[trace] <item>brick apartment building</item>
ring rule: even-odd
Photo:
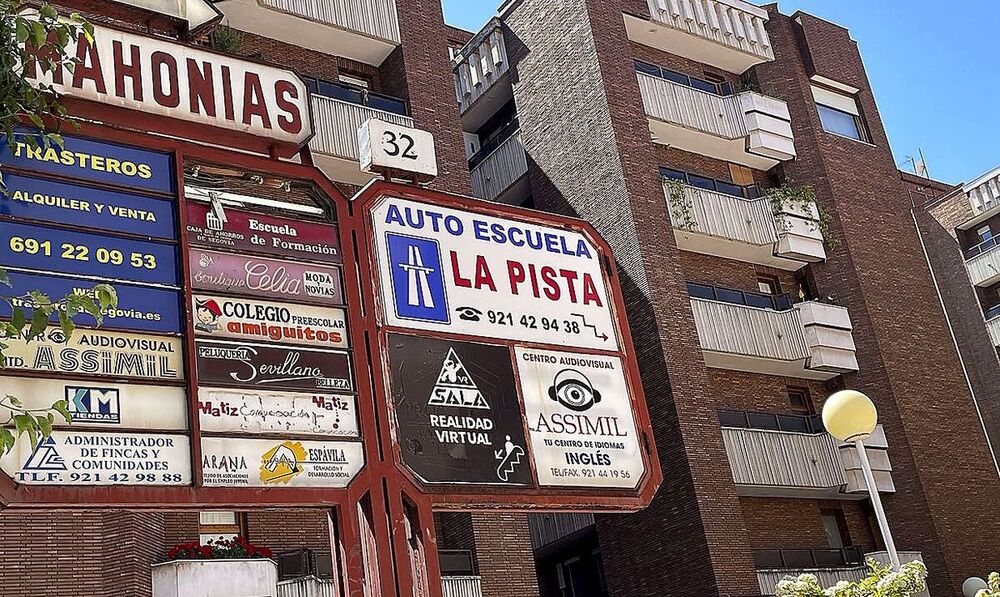
[[[817,414],[826,395],[845,386],[868,392],[881,411],[881,429],[868,443],[898,548],[928,563],[931,595],[957,595],[963,579],[998,568],[996,498],[1000,479],[982,429],[990,426],[1000,365],[983,357],[986,333],[972,325],[954,336],[955,309],[979,308],[967,280],[942,276],[956,258],[947,233],[961,222],[937,225],[922,207],[927,198],[948,195],[949,187],[897,172],[856,45],[844,28],[807,14],[781,15],[775,5],[760,7],[738,0],[527,0],[511,2],[477,35],[445,26],[439,0],[363,0],[363,12],[319,0],[226,0],[217,4],[242,39],[234,52],[294,69],[310,83],[316,133],[309,158],[348,193],[366,180],[357,171],[356,127],[373,116],[430,130],[436,138],[441,189],[586,218],[600,230],[616,252],[666,481],[650,508],[635,515],[441,514],[435,526],[445,575],[478,577],[476,590],[455,597],[718,595],[767,595],[782,576],[815,567],[827,583],[861,574],[862,554],[882,549],[856,460],[823,432]],[[329,574],[329,524],[322,510],[199,513],[115,512],[0,514],[0,595],[150,595],[150,568],[175,543],[239,532],[281,554],[283,575]],[[998,303],[994,279],[993,297],[979,284],[984,308]]]
[[[542,595],[767,595],[782,576],[815,567],[826,584],[859,575],[863,552],[885,557],[853,455],[829,440],[815,416],[827,394],[846,386],[868,392],[881,412],[881,431],[870,441],[879,485],[900,550],[927,562],[933,595],[957,595],[963,579],[999,565],[989,536],[997,526],[992,497],[999,477],[984,428],[994,435],[999,371],[976,311],[959,330],[956,310],[970,311],[968,281],[922,205],[951,188],[897,171],[857,47],[846,29],[808,14],[782,15],[775,4],[761,7],[737,0],[509,1],[453,62],[475,195],[578,216],[593,222],[613,246],[627,280],[623,282],[666,482],[650,509],[628,516],[532,515],[532,534]],[[961,220],[981,238],[962,238],[964,248],[993,238],[979,233],[993,204],[980,197],[976,221]],[[997,304],[995,270],[979,284],[985,309]],[[802,186],[814,190],[816,206],[803,199]]]

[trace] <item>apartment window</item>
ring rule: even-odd
[[[864,142],[871,142],[868,134],[855,97],[841,94],[821,87],[812,86],[812,92],[824,131]]]
[[[758,274],[757,279],[759,293],[773,295],[781,294],[781,289],[780,282],[776,276],[764,274]]]
[[[977,235],[980,243],[984,243],[990,241],[993,237],[993,233],[989,225],[977,229]]]
[[[636,60],[634,64],[637,72],[653,76],[689,87],[717,95],[724,96],[733,94],[732,85],[720,78],[707,74],[704,79],[687,75],[676,71],[645,62]]]
[[[839,549],[852,545],[849,534],[845,516],[841,510],[824,510],[821,510],[821,518],[829,547]]]
[[[787,390],[789,402],[792,411],[803,414],[812,414],[814,409],[810,394],[807,388],[793,387],[788,387]]]
[[[737,197],[748,199],[756,199],[761,195],[756,185],[741,186],[731,182],[719,180],[690,173],[680,170],[665,167],[661,167],[659,171],[662,178],[677,181],[695,187]]]
[[[242,514],[230,511],[208,511],[199,513],[199,542],[204,545],[208,540],[218,540],[219,538],[232,539],[239,535],[245,534]]]

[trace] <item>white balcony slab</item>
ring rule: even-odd
[[[798,433],[779,431],[723,427],[722,434],[737,492],[741,495],[798,498],[835,499],[864,499],[867,495],[867,489],[854,446],[839,443],[827,433]],[[887,449],[876,441],[866,444],[879,491],[884,493],[895,492]],[[884,441],[884,433],[879,426],[879,434]]]
[[[731,96],[721,96],[696,89],[644,73],[637,73],[641,96],[654,142],[758,169],[767,170],[782,161],[794,159],[796,154],[787,106],[783,101],[752,92],[745,92]]]
[[[650,20],[628,14],[624,16],[627,33],[630,40],[671,53],[676,54],[738,74],[757,64],[774,60],[773,50],[765,26],[769,16],[763,9],[741,0],[648,0]]]
[[[968,273],[973,285],[986,288],[1000,282],[1000,244],[976,256],[966,260],[966,266]]]
[[[513,134],[472,169],[471,175],[473,195],[478,198],[510,204],[520,204],[530,193],[530,186],[526,182],[527,160],[521,137],[520,131]]]
[[[813,203],[804,206],[789,204],[776,217],[770,199],[764,197],[751,200],[686,185],[679,185],[680,194],[676,196],[673,190],[677,183],[664,180],[663,187],[677,243],[680,249],[793,271],[798,270],[808,263],[822,261],[826,257],[822,235],[818,226],[818,213]]]
[[[858,369],[850,327],[850,320],[845,308],[811,302],[800,303],[790,310],[778,311],[691,297],[691,304],[706,365],[710,367],[781,376],[825,380],[842,373]]]
[[[462,48],[452,61],[456,87],[456,93],[465,130],[476,131],[501,107],[513,97],[512,87],[508,74],[510,67],[501,23],[498,18],[494,18]]]
[[[404,126],[414,127],[412,118],[360,105],[321,96],[313,95],[311,99],[315,135],[309,144],[315,164],[322,169],[327,176],[336,181],[359,185],[367,183],[374,176],[360,170],[357,130],[363,123],[372,118],[376,118]]]
[[[225,22],[233,28],[334,56],[343,56],[378,67],[401,42],[395,0],[225,0],[216,4],[226,17]]]

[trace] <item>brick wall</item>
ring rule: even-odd
[[[742,497],[740,503],[743,517],[747,524],[751,549],[825,549],[830,547],[821,519],[821,510],[841,511],[844,515],[851,545],[870,550],[876,548],[868,522],[865,506],[860,501],[800,499],[787,499],[752,497]]]
[[[473,513],[471,516],[472,528],[476,544],[476,559],[481,582],[483,597],[530,597],[538,595],[538,586],[526,514],[508,513]]]

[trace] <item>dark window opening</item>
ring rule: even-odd
[[[761,196],[756,185],[741,186],[727,181],[723,181],[667,167],[660,167],[659,172],[662,178],[674,180],[690,186],[745,199],[755,199]]]
[[[402,99],[369,91],[363,87],[351,85],[343,82],[336,82],[309,77],[303,77],[307,87],[312,94],[384,111],[404,116],[408,115],[408,109],[406,101]]]
[[[754,307],[781,311],[786,311],[792,308],[792,300],[788,294],[769,294],[745,291],[703,284],[688,282],[687,287],[690,297]]]
[[[794,387],[788,387],[787,390],[789,402],[792,410],[798,413],[807,414],[814,414],[814,408],[808,388]]]
[[[656,77],[719,96],[733,95],[732,85],[716,75],[706,73],[704,79],[687,75],[679,72],[642,61],[634,60],[635,70],[640,73]]]

